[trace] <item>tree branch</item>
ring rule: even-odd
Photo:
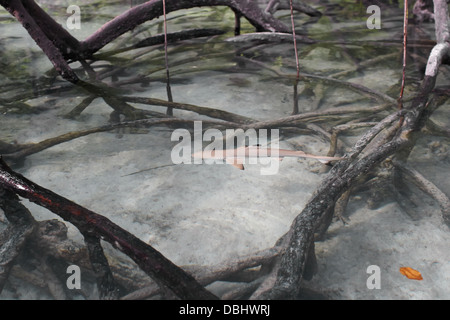
[[[77,83],[79,79],[75,73],[70,67],[60,51],[48,37],[25,8],[20,0],[12,0],[10,1],[1,1],[0,4],[6,8],[22,25],[27,31],[31,37],[47,56],[57,71],[64,79],[73,83]]]
[[[81,43],[81,47],[84,57],[90,56],[121,35],[133,29],[137,26],[147,21],[158,17],[163,14],[162,0],[151,0],[128,10],[107,23]],[[166,0],[166,14],[178,10],[206,6],[227,6],[248,19],[259,31],[268,31],[289,32],[289,28],[281,22],[270,15],[264,13],[253,0],[171,0]]]
[[[431,112],[428,112],[428,97],[434,87],[440,60],[430,64],[434,56],[430,53],[429,65],[419,91],[409,107],[401,126],[392,140],[377,147],[354,163],[351,161],[357,157],[381,127],[377,125],[366,133],[354,146],[353,153],[348,156],[346,161],[342,161],[335,166],[300,214],[295,219],[287,235],[282,240],[282,246],[286,248],[276,263],[272,272],[253,295],[253,299],[281,299],[297,297],[301,289],[300,285],[310,246],[314,239],[313,235],[322,217],[327,211],[352,184],[360,175],[366,173],[389,156],[404,149],[409,149],[415,143],[415,135],[425,124]],[[386,118],[382,123],[389,123]],[[441,46],[448,46],[447,42]],[[398,117],[401,112],[396,113]]]
[[[160,285],[169,288],[174,294],[183,299],[218,299],[214,295],[205,289],[190,275],[175,265],[156,250],[139,239],[127,231],[116,225],[111,221],[105,217],[91,211],[59,195],[36,184],[11,170],[4,161],[0,158],[0,186],[17,194],[35,203],[48,209],[58,215],[78,228],[82,234],[98,237],[110,243],[116,248],[126,254],[132,259],[149,275]]]

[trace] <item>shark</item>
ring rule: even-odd
[[[201,151],[192,154],[193,158],[209,159],[218,160],[223,160],[227,163],[241,170],[244,170],[244,163],[246,158],[274,157],[281,161],[285,157],[293,157],[310,158],[315,159],[325,164],[328,164],[332,161],[337,161],[345,159],[342,157],[322,156],[310,154],[299,150],[275,149],[258,146],[243,146],[233,149]]]

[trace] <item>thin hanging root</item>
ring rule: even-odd
[[[299,110],[298,103],[298,84],[300,77],[300,71],[298,53],[296,38],[295,27],[293,11],[293,1],[291,0],[289,1],[290,5],[290,12],[291,20],[292,34],[294,49],[295,58],[296,64],[296,76],[294,86],[293,102],[294,102],[292,115],[293,114],[297,114]]]
[[[427,179],[421,174],[416,170],[410,167],[409,165],[395,161],[394,164],[396,168],[400,169],[402,173],[406,175],[408,179],[412,181],[415,185],[434,199],[439,205],[441,209],[443,219],[446,224],[450,227],[450,200],[448,196],[443,192],[433,183]]]
[[[170,83],[170,76],[168,60],[168,48],[167,31],[167,27],[166,8],[166,4],[165,0],[162,0],[163,7],[164,29],[164,48],[165,58],[166,80],[166,88],[168,100],[169,102],[173,102],[173,100]],[[168,107],[166,113],[169,117],[173,115],[173,109],[172,107]]]
[[[403,35],[403,58],[402,75],[401,88],[399,96],[397,100],[398,102],[398,109],[402,109],[403,107],[403,96],[405,84],[406,76],[406,68],[407,46],[407,38],[408,16],[408,0],[404,0],[404,14]]]

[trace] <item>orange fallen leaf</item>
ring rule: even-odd
[[[408,279],[417,280],[423,280],[421,273],[418,271],[409,267],[401,267],[399,270],[401,274],[405,275]]]

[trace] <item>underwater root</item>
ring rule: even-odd
[[[153,119],[147,119],[145,114],[127,103],[140,103],[190,111],[216,119],[203,123],[232,128],[240,128],[303,127],[330,140],[329,156],[333,156],[339,149],[339,134],[345,131],[369,127],[342,161],[334,165],[304,208],[293,221],[289,230],[271,248],[215,266],[177,266],[152,247],[103,216],[34,183],[11,169],[4,160],[0,159],[0,206],[9,224],[0,236],[0,292],[11,275],[48,287],[54,298],[68,298],[51,267],[59,265],[54,261],[74,262],[91,271],[92,278],[96,280],[100,297],[104,299],[142,299],[158,295],[165,298],[198,299],[290,299],[301,298],[303,293],[302,281],[312,278],[317,268],[314,242],[326,232],[334,215],[342,218],[350,197],[359,187],[373,182],[372,176],[379,177],[380,167],[387,167],[388,178],[399,173],[402,180],[412,182],[436,201],[441,209],[443,221],[450,227],[450,198],[434,184],[406,163],[412,149],[425,126],[434,127],[429,120],[434,107],[431,96],[435,87],[439,66],[450,54],[448,15],[446,0],[435,0],[437,45],[431,51],[421,87],[413,99],[399,111],[391,111],[396,101],[390,97],[359,85],[328,77],[301,74],[302,78],[340,85],[377,100],[380,105],[370,109],[344,107],[293,115],[272,121],[258,121],[223,111],[187,104],[163,101],[148,98],[120,97],[81,82],[65,61],[71,56],[64,48],[74,48],[74,60],[89,57],[118,36],[160,13],[161,1],[150,1],[129,10],[81,43],[68,36],[64,42],[58,32],[52,33],[45,23],[36,24],[30,14],[34,12],[41,13],[41,19],[52,19],[42,14],[32,0],[22,1],[0,1],[23,24],[30,24],[35,32],[29,33],[53,63],[56,69],[65,79],[86,89],[90,95],[68,114],[73,117],[81,113],[97,97],[101,97],[116,111],[132,118],[139,115],[144,118],[67,134],[35,144],[19,145],[0,142],[0,149],[7,161],[20,161],[29,155],[66,141],[90,134],[131,126],[151,126],[157,124],[174,124],[191,125],[193,121],[155,113]],[[246,16],[257,29],[284,32],[289,30],[271,15],[267,16],[250,4],[233,0],[215,0],[177,1],[171,0],[166,2],[168,11],[195,6],[210,5],[228,5],[239,15]],[[48,209],[76,227],[84,237],[84,246],[68,242],[65,224],[57,221],[36,222],[29,211],[20,203],[18,195]],[[107,241],[116,249],[126,254],[152,281],[132,273],[117,259],[111,264],[100,240]],[[45,281],[39,281],[17,263],[23,250],[31,250],[42,265],[42,272],[47,275]],[[378,118],[344,124],[340,123],[332,124],[330,133],[314,124],[352,115],[355,119],[375,112]],[[204,287],[216,281],[239,282],[236,288],[218,297]],[[279,1],[270,1],[267,12],[284,5]],[[125,24],[127,14],[133,15],[136,19]],[[438,129],[440,133],[448,136],[448,130]],[[403,201],[401,192],[396,192],[399,201]],[[402,191],[394,184],[393,191]],[[54,41],[48,39],[53,33]]]

